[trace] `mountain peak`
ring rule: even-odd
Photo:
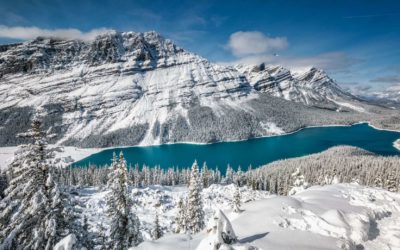
[[[307,105],[317,105],[329,102],[329,99],[335,99],[341,97],[352,99],[354,98],[348,93],[340,88],[333,79],[329,77],[325,71],[316,67],[312,67],[301,74],[294,74],[288,69],[280,65],[265,65],[264,63],[256,65],[246,66],[241,65],[236,67],[238,71],[245,75],[248,80],[255,90],[279,97],[289,100],[303,103]]]
[[[178,47],[170,40],[165,38],[155,31],[143,32],[125,32],[111,31],[106,33],[102,34],[91,40],[71,39],[67,39],[52,37],[39,37],[28,42],[10,45],[2,45],[0,48],[0,74],[5,74],[21,72],[31,72],[36,71],[47,72],[72,68],[77,64],[85,64],[86,66],[108,64],[106,63],[131,62],[132,67],[140,69],[154,68],[163,65],[175,63],[173,59],[186,51]],[[187,60],[194,60],[194,54],[186,53]]]
[[[314,82],[323,80],[324,81],[334,82],[334,80],[329,77],[327,73],[323,70],[319,68],[313,66],[307,71],[302,74],[298,75],[297,79],[298,78],[301,82],[302,81]]]

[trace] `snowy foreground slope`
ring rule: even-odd
[[[326,186],[314,186],[293,196],[275,196],[263,191],[253,191],[246,188],[241,188],[243,204],[241,213],[234,213],[231,207],[235,186],[231,185],[224,186],[218,185],[213,185],[203,191],[203,198],[206,214],[206,220],[210,219],[214,209],[219,208],[227,215],[239,240],[236,244],[232,245],[233,249],[368,249],[400,249],[400,194],[353,184],[335,184]],[[180,196],[185,195],[187,191],[185,187],[168,187],[154,186],[149,188],[132,190],[132,195],[138,203],[137,212],[142,224],[145,241],[137,247],[131,249],[160,249],[164,250],[211,249],[206,247],[208,234],[204,231],[192,236],[172,233],[176,212],[176,205]],[[101,217],[105,208],[104,196],[108,192],[101,192],[89,188],[80,191],[80,198],[84,207],[84,214],[88,216],[91,230],[96,231],[101,223],[107,224],[107,217]],[[150,240],[150,233],[156,212],[160,217],[160,224],[165,234],[161,239],[154,241]]]

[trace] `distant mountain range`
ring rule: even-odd
[[[369,101],[370,103],[374,103],[379,105],[383,105],[390,108],[395,108],[399,109],[400,107],[400,86],[392,86],[383,91],[373,92],[369,94],[363,96],[362,98]]]
[[[174,43],[155,32],[136,33],[132,32],[114,32],[97,37],[94,41],[64,40],[52,38],[39,38],[28,42],[0,46],[0,145],[16,145],[24,140],[15,138],[16,134],[28,128],[31,117],[39,107],[45,115],[44,124],[47,129],[58,134],[52,142],[83,147],[102,147],[120,145],[149,145],[184,141],[197,142],[209,142],[246,139],[254,137],[290,132],[309,125],[348,124],[359,121],[371,121],[382,127],[391,127],[397,123],[398,112],[360,99],[345,91],[321,69],[313,68],[301,75],[296,75],[281,66],[253,65],[222,66],[214,64],[203,58],[178,47]]]

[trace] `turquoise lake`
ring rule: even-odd
[[[193,144],[171,144],[158,146],[114,148],[101,151],[73,164],[73,166],[86,166],[90,164],[101,165],[110,164],[113,152],[119,153],[122,150],[129,165],[135,164],[152,166],[159,165],[163,168],[167,168],[172,166],[179,167],[190,167],[196,158],[200,166],[205,161],[210,169],[217,167],[224,172],[228,163],[235,169],[240,165],[244,170],[250,165],[255,167],[269,163],[276,160],[302,156],[323,151],[333,146],[342,145],[347,145],[356,146],[381,155],[400,155],[400,151],[393,147],[393,142],[400,138],[400,132],[396,132],[377,130],[365,124],[359,124],[351,126],[319,127],[311,128],[307,128],[291,134],[279,136],[250,139],[245,141],[229,142],[222,142],[218,143],[201,145]]]

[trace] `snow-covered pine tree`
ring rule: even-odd
[[[76,245],[81,245],[85,247],[87,249],[93,249],[96,244],[95,242],[95,238],[99,237],[90,232],[90,227],[88,219],[89,218],[85,215],[83,215],[83,223],[82,230],[85,237],[77,238],[81,241]],[[96,236],[98,237],[95,237]]]
[[[147,166],[143,166],[143,171],[142,169],[144,176],[144,186],[148,186],[151,185],[151,179],[152,177],[150,168]]]
[[[241,186],[242,186],[243,173],[241,169],[241,166],[239,165],[234,179],[234,183],[240,187]]]
[[[103,222],[100,222],[98,225],[99,230],[98,234],[97,245],[100,245],[100,250],[104,250],[108,249],[107,246],[107,242],[106,229],[103,224]]]
[[[0,201],[4,196],[4,192],[8,185],[8,183],[6,173],[5,171],[0,170]]]
[[[288,192],[288,195],[293,195],[304,190],[309,186],[305,179],[304,175],[301,173],[300,168],[296,168],[296,170],[295,172],[291,174],[291,176],[293,180],[293,184]]]
[[[232,167],[231,167],[229,163],[227,166],[225,178],[225,182],[228,184],[232,183],[233,181],[233,175],[234,175]]]
[[[221,173],[217,165],[216,168],[214,176],[214,183],[221,183]]]
[[[106,186],[109,188],[110,192],[107,197],[107,202],[108,208],[107,212],[110,218],[111,225],[110,226],[110,243],[109,245],[110,249],[127,249],[132,246],[136,246],[143,241],[141,233],[139,229],[140,223],[138,218],[131,210],[132,206],[132,202],[129,196],[128,190],[127,166],[122,151],[117,163],[114,159],[111,167],[111,171],[109,175],[109,180]]]
[[[199,168],[196,160],[192,166],[189,184],[188,204],[187,208],[187,212],[188,228],[189,232],[194,233],[200,232],[205,226],[203,206],[201,194],[202,189],[202,185],[201,180],[199,174]]]
[[[241,212],[241,195],[240,191],[239,186],[236,186],[235,191],[233,198],[233,206],[234,212],[239,213]]]
[[[90,249],[92,239],[89,231],[88,230],[88,224],[84,222],[87,221],[87,217],[83,213],[83,209],[81,201],[74,196],[79,194],[73,191],[68,200],[63,204],[67,209],[66,219],[69,223],[68,222],[69,233],[74,235],[77,240],[74,246],[77,249],[85,248]]]
[[[209,182],[209,173],[208,168],[206,162],[204,162],[201,170],[201,174],[202,184],[204,188],[206,188],[210,185]]]
[[[178,233],[186,233],[188,225],[187,224],[187,207],[182,197],[179,199],[178,206],[178,212],[175,218],[176,227],[175,232]]]
[[[160,226],[159,221],[159,219],[158,212],[155,217],[154,226],[153,230],[152,231],[152,237],[155,241],[156,240],[162,237],[163,233]]]
[[[396,172],[399,170],[395,169],[391,169],[393,170],[390,170],[385,181],[385,188],[390,191],[393,192],[397,192],[398,190],[398,184],[396,180]]]
[[[31,129],[27,132],[20,135],[32,140],[32,143],[20,147],[15,156],[14,161],[10,164],[9,169],[10,182],[8,187],[5,191],[5,197],[0,202],[0,249],[51,249],[59,239],[66,235],[66,224],[64,218],[64,212],[63,197],[49,170],[49,163],[52,156],[46,148],[46,135],[41,129],[41,119],[36,115],[33,119]]]

